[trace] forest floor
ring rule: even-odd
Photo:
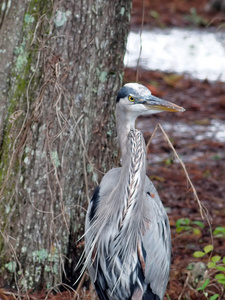
[[[182,106],[187,110],[183,113],[164,113],[147,118],[140,118],[137,125],[143,132],[147,143],[157,123],[162,125],[174,146],[180,158],[184,161],[190,178],[193,183],[201,202],[208,211],[211,224],[211,229],[206,219],[202,220],[198,203],[194,196],[180,163],[174,157],[173,153],[159,128],[148,149],[148,175],[154,183],[167,210],[170,221],[172,236],[172,260],[170,280],[164,300],[168,299],[175,300],[179,299],[194,300],[209,299],[214,293],[218,293],[221,299],[225,299],[223,288],[214,278],[215,268],[205,272],[202,263],[207,264],[211,257],[207,254],[202,258],[194,258],[193,253],[198,250],[202,251],[206,245],[212,244],[212,235],[214,248],[213,255],[225,256],[225,142],[216,137],[217,131],[210,135],[213,126],[218,126],[220,132],[225,132],[225,82],[217,82],[199,81],[186,75],[176,76],[155,71],[139,70],[138,81],[150,88],[153,94]],[[207,0],[159,0],[148,0],[142,1],[134,0],[130,29],[140,27],[142,21],[143,5],[145,1],[145,12],[144,25],[154,27],[184,27],[191,26],[195,28],[209,26],[220,26],[225,20],[225,14],[206,10]],[[84,292],[81,288],[80,297],[76,297],[76,293],[67,291],[58,294],[42,292],[29,294],[30,299],[97,299],[92,291],[86,291],[86,296],[81,296]],[[136,69],[125,69],[124,82],[136,82]],[[209,296],[203,295],[202,291],[196,291],[197,287],[201,285],[206,275],[211,279],[205,290]],[[0,290],[0,299],[16,299],[17,297],[4,290]]]

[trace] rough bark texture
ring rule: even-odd
[[[116,93],[122,83],[123,59],[129,24],[131,1],[123,0],[108,1],[84,0],[69,1],[21,0],[16,1],[4,0],[0,11],[0,96],[0,188],[0,285],[6,284],[25,289],[41,287],[45,284],[50,287],[63,281],[73,283],[79,274],[74,269],[83,248],[76,243],[84,230],[84,219],[89,193],[101,178],[103,172],[112,167],[116,154],[113,139],[115,135],[115,127],[113,114]]]

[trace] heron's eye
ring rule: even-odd
[[[128,98],[130,102],[134,102],[134,100],[135,100],[133,96],[129,96]]]

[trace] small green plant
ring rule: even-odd
[[[213,160],[221,160],[222,159],[221,155],[217,154],[214,155],[210,158]]]
[[[208,294],[207,288],[211,283],[211,285],[215,285],[215,283],[222,285],[223,289],[225,289],[225,273],[224,275],[225,269],[225,255],[223,258],[219,255],[209,256],[209,260],[207,264],[208,272],[207,278],[206,278],[201,286],[197,288],[197,291],[202,291],[206,298],[210,300],[216,300],[220,296],[219,294],[215,294],[210,297],[211,298],[208,297],[209,293]],[[197,251],[193,253],[194,258],[199,258],[207,256],[207,255],[213,251],[213,245],[209,245],[205,246],[203,251]]]
[[[208,22],[207,21],[204,17],[200,16],[197,11],[196,8],[192,7],[190,10],[190,14],[185,16],[185,19],[189,21],[195,25],[199,26],[200,25],[206,26]]]
[[[150,16],[154,18],[155,19],[159,19],[160,18],[160,14],[156,11],[154,10],[150,10]]]
[[[225,227],[216,227],[214,231],[213,230],[213,235],[216,237],[225,237]]]
[[[203,222],[199,221],[192,221],[188,218],[181,218],[176,221],[176,229],[177,233],[179,233],[183,231],[189,231],[193,232],[193,234],[197,235],[201,234],[201,229],[205,228]]]
[[[173,164],[173,158],[171,157],[169,158],[167,158],[164,162],[166,166],[169,166]]]

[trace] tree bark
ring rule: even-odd
[[[77,242],[84,232],[84,218],[90,192],[100,180],[103,173],[113,166],[117,154],[113,141],[115,134],[114,110],[116,93],[122,84],[123,60],[129,27],[131,1],[124,0],[106,1],[83,0],[69,1],[20,0],[16,1],[4,0],[0,14],[0,91],[0,168],[0,285],[6,284],[20,289],[41,288],[45,285],[49,288],[63,282],[73,284],[79,275],[74,269],[83,250],[82,243]]]

